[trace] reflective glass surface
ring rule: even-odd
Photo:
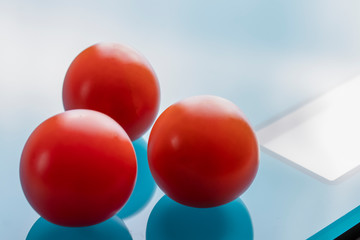
[[[360,173],[356,171],[345,180],[334,184],[323,182],[273,155],[261,151],[260,164],[257,176],[250,188],[237,200],[221,207],[209,209],[195,209],[182,206],[165,197],[152,178],[147,165],[146,149],[149,132],[134,143],[139,163],[139,174],[134,192],[127,204],[117,215],[102,224],[85,228],[65,228],[48,223],[35,212],[27,202],[22,192],[19,179],[19,163],[22,149],[28,137],[35,127],[50,116],[63,111],[61,95],[62,84],[67,68],[78,53],[94,43],[106,41],[123,43],[133,47],[145,55],[154,67],[160,82],[162,98],[160,112],[176,101],[193,95],[212,94],[227,98],[239,106],[248,118],[256,131],[360,73],[360,7],[358,1],[313,0],[293,1],[283,0],[231,1],[165,1],[161,0],[135,1],[49,1],[1,0],[0,5],[0,239],[220,239],[304,239],[313,235],[360,204],[360,197],[357,190],[360,186]]]

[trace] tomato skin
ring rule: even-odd
[[[101,113],[89,110],[72,110],[54,116],[46,120],[35,129],[25,144],[20,161],[20,180],[25,195],[31,206],[44,218],[53,223],[64,226],[87,226],[99,223],[113,216],[127,201],[134,187],[137,171],[136,156],[131,142],[125,131],[111,118]]]
[[[158,81],[154,71],[147,60],[141,55],[132,49],[123,45],[112,43],[100,43],[89,47],[79,54],[71,64],[66,74],[63,86],[63,102],[65,110],[76,109],[90,109],[102,112],[116,120],[124,129],[132,140],[135,140],[143,135],[149,128],[154,121],[158,112],[160,97],[160,90]]]
[[[243,193],[250,185],[255,177],[258,167],[258,144],[254,133],[245,117],[237,106],[231,102],[222,98],[213,96],[196,96],[181,101],[171,106],[162,113],[155,123],[151,131],[148,146],[148,157],[150,170],[158,186],[172,199],[182,204],[194,207],[212,207],[222,205],[235,199]]]

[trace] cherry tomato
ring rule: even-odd
[[[141,55],[132,49],[123,45],[111,43],[100,43],[92,46],[86,49],[77,56],[71,64],[66,74],[63,86],[63,102],[65,110],[76,109],[92,109],[106,114],[118,122],[124,129],[133,141],[143,135],[149,128],[154,121],[158,112],[160,97],[160,92],[158,80],[152,68],[147,60]]]
[[[254,132],[243,114],[235,104],[223,98],[212,96],[196,96],[181,101],[171,106],[162,113],[155,123],[151,131],[148,146],[148,157],[150,170],[158,186],[172,199],[182,204],[194,207],[214,207],[230,202],[242,194],[252,182],[257,172],[258,166],[258,145]]]
[[[25,195],[31,206],[45,219],[56,224],[66,226],[86,226],[99,223],[113,216],[127,201],[134,187],[137,170],[136,158],[133,146],[125,131],[113,119],[99,112],[88,110],[72,110],[51,117],[38,126],[30,136],[25,145],[22,153],[20,165],[20,180]]]

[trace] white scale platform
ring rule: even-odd
[[[316,99],[261,129],[256,133],[264,150],[274,153],[284,159],[306,171],[328,181],[339,181],[343,176],[348,175],[355,171],[360,164],[360,76],[346,82]]]

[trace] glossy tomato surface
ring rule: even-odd
[[[66,226],[86,226],[99,223],[113,216],[127,201],[134,187],[137,171],[136,156],[131,142],[125,131],[111,118],[101,113],[89,110],[72,110],[51,117],[38,126],[30,136],[25,145],[22,153],[20,165],[20,180],[25,195],[31,206],[45,219],[56,224]]]
[[[258,145],[254,132],[243,114],[237,106],[228,100],[214,96],[196,96],[181,101],[171,106],[162,113],[155,123],[150,135],[148,146],[148,157],[150,169],[157,184],[170,198],[182,204],[195,207],[213,207],[227,203],[235,199],[245,191],[251,184],[257,172],[258,166]]]
[[[111,43],[101,43],[92,46],[86,49],[77,56],[71,64],[66,74],[63,86],[63,102],[65,110],[76,109],[90,109],[102,112],[116,120],[124,129],[133,141],[143,135],[149,128],[155,119],[158,112],[160,97],[160,90],[158,81],[154,71],[147,60],[141,55],[131,48],[119,44]]]

